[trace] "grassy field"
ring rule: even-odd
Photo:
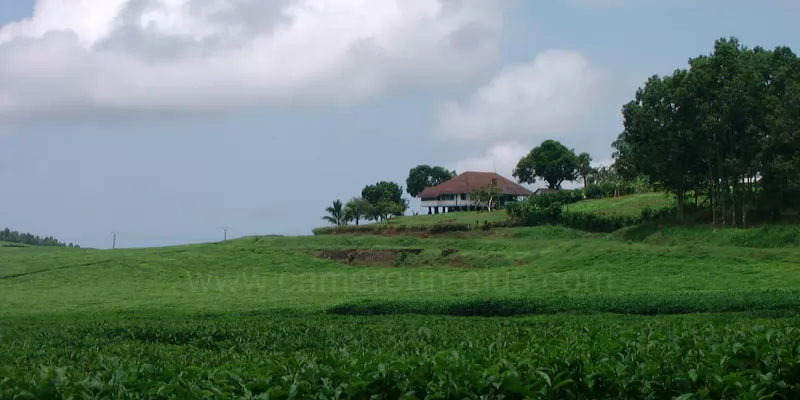
[[[618,216],[628,216],[635,217],[640,215],[642,209],[649,207],[654,209],[664,207],[674,206],[675,203],[674,196],[663,193],[648,193],[628,196],[622,196],[615,198],[594,199],[582,201],[565,207],[565,211],[574,212],[582,212]]]
[[[518,398],[674,398],[691,393],[697,398],[796,398],[800,393],[800,361],[796,350],[800,337],[800,236],[795,226],[765,227],[745,231],[644,225],[609,234],[594,234],[558,227],[515,228],[427,236],[330,235],[302,237],[252,237],[217,243],[145,249],[99,250],[0,246],[0,398],[351,398]],[[620,210],[644,203],[614,199]]]

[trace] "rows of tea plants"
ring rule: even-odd
[[[731,314],[650,317],[620,316],[564,316],[508,318],[417,316],[350,317],[316,315],[284,316],[267,314],[234,317],[102,316],[41,320],[0,320],[0,399],[122,398],[141,399],[259,398],[263,399],[314,398],[546,398],[550,399],[797,398],[800,392],[800,318],[764,319]]]
[[[538,296],[526,298],[517,298],[442,300],[370,300],[344,303],[326,309],[329,314],[350,315],[380,315],[403,314],[468,316],[504,316],[569,313],[610,313],[634,315],[656,315],[702,313],[757,312],[763,315],[795,315],[800,313],[800,290],[730,290],[710,292],[667,292],[572,296]]]

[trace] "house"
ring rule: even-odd
[[[505,203],[521,200],[534,194],[530,190],[496,173],[480,172],[464,172],[449,180],[433,187],[427,187],[420,193],[421,207],[428,207],[428,214],[439,213],[440,206],[443,212],[473,210],[486,207],[472,201],[469,194],[489,184],[496,184],[502,194],[497,204],[502,207]]]

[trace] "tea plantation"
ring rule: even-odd
[[[739,230],[639,227],[608,234],[592,234],[560,227],[513,228],[429,235],[328,235],[308,237],[252,237],[218,243],[161,248],[104,250],[0,246],[0,399],[336,398],[549,398],[553,399],[798,398],[800,392],[800,238],[793,226]]]

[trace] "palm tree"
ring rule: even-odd
[[[329,214],[321,218],[328,222],[337,226],[342,226],[346,224],[347,220],[342,202],[339,200],[334,200],[331,206],[327,207],[325,211]]]

